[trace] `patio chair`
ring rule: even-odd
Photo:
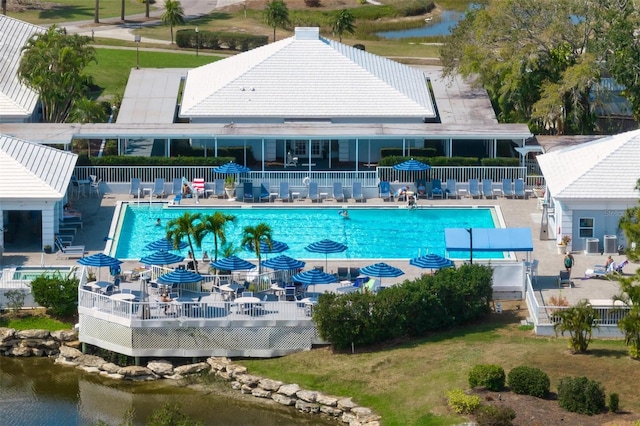
[[[503,197],[509,197],[513,198],[514,196],[514,192],[512,187],[513,183],[511,179],[504,178],[503,180],[502,178],[502,193]]]
[[[175,178],[173,179],[172,188],[172,193],[173,195],[182,194],[182,178]]]
[[[447,199],[452,198],[458,198],[457,183],[456,179],[447,179],[446,184],[446,191],[445,191]]]
[[[140,178],[131,178],[130,185],[130,189],[129,194],[133,196],[132,197],[136,198],[140,198],[141,194],[141,185]]]
[[[426,180],[422,179],[418,179],[415,184],[416,188],[416,196],[419,200],[421,198],[428,199],[429,197],[429,193]]]
[[[561,288],[566,284],[569,288],[573,287],[573,283],[570,277],[570,272],[568,271],[560,271],[557,279],[558,287]]]
[[[75,246],[65,245],[60,238],[56,237],[54,239],[54,243],[57,249],[57,258],[64,257],[68,258],[73,257],[83,257],[86,251],[84,245],[79,245]]]
[[[205,195],[205,179],[203,178],[194,178],[192,184],[193,190],[197,196],[198,197],[204,197]]]
[[[225,194],[224,187],[224,179],[218,178],[220,179],[215,179],[214,184],[214,193],[217,198],[224,198]]]
[[[431,184],[432,182],[432,187],[431,194],[432,198],[436,198],[437,197],[442,199],[444,196],[444,192],[442,188],[442,184],[440,179],[432,179]]]
[[[359,268],[355,267],[350,267],[349,270],[349,276],[352,281],[354,280],[360,275]]]
[[[341,182],[334,182],[333,185],[333,193],[332,195],[336,202],[337,201],[344,201],[345,199],[344,193]]]
[[[337,278],[339,281],[348,280],[349,278],[349,276],[348,267],[338,267],[337,270]]]
[[[392,200],[393,196],[392,196],[390,183],[387,181],[381,181],[379,184],[379,196],[384,200]]]
[[[352,198],[357,202],[359,201],[364,202],[364,197],[362,191],[362,186],[361,182],[353,182],[352,187]]]
[[[524,199],[526,195],[525,191],[524,180],[520,178],[514,181],[514,197],[520,198]]]
[[[289,183],[284,181],[280,182],[280,183],[278,195],[278,199],[282,200],[283,202],[285,201],[289,201],[290,199]]]
[[[472,198],[479,198],[481,197],[481,193],[479,187],[479,183],[478,179],[469,179],[469,196]]]
[[[166,181],[162,178],[156,178],[154,182],[154,186],[152,192],[152,196],[156,196],[158,198],[164,198],[165,194],[164,186],[165,182]]]
[[[252,203],[254,201],[253,190],[253,186],[252,182],[245,182],[243,186],[243,201],[249,201],[249,199]]]
[[[102,179],[100,178],[90,184],[90,190],[91,194],[95,193],[97,198],[101,198],[101,193],[100,189],[102,181]]]
[[[494,197],[493,190],[493,181],[490,179],[483,179],[482,184],[482,193],[485,198],[485,199],[492,198]]]
[[[319,199],[318,183],[316,182],[309,182],[308,191],[308,197],[311,201],[312,202],[317,202]]]
[[[270,192],[268,187],[265,183],[261,183],[260,188],[259,201],[261,202],[265,199],[268,203],[270,200]]]

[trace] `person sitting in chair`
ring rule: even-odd
[[[182,190],[182,196],[186,198],[186,197],[191,195],[191,189],[187,183],[183,183]]]
[[[420,196],[426,195],[426,186],[421,182],[417,188],[417,194]]]
[[[615,262],[612,258],[612,256],[608,256],[608,257],[605,264],[605,269],[607,273],[611,273],[615,272],[616,266]]]
[[[160,297],[160,302],[165,304],[164,307],[164,312],[166,315],[168,311],[170,306],[169,307],[169,303],[173,301],[173,299],[171,299],[167,293],[162,293]]]

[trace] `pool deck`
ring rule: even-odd
[[[581,299],[609,299],[618,292],[618,282],[594,278],[583,280],[585,270],[591,268],[596,264],[604,264],[606,256],[574,253],[575,263],[572,274],[574,288],[557,289],[556,280],[559,272],[563,267],[563,255],[557,253],[555,241],[539,239],[541,215],[536,198],[524,199],[507,199],[500,197],[496,199],[472,199],[468,198],[454,199],[419,200],[419,208],[434,206],[500,206],[506,227],[531,227],[534,249],[532,259],[539,260],[537,284],[535,284],[536,294],[542,304],[551,296],[561,294],[572,304]],[[93,198],[83,198],[73,201],[73,207],[83,213],[84,227],[77,232],[73,245],[84,245],[90,254],[105,250],[105,238],[108,234],[114,212],[119,201],[132,201],[131,195],[107,193],[101,199]],[[2,267],[21,266],[77,265],[77,259],[58,259],[56,254],[44,254],[40,252],[4,252]],[[327,200],[320,203],[313,203],[309,200],[302,200],[285,203],[278,201],[274,203],[254,203],[255,206],[281,206],[301,208],[340,208],[345,205],[373,207],[377,206],[404,205],[404,202],[386,202],[379,199],[369,199],[364,203],[356,202],[352,199],[346,203]],[[406,272],[396,280],[415,279],[426,271],[410,265],[406,260],[382,260]],[[328,271],[336,271],[338,267],[362,267],[372,263],[371,261],[349,260],[328,260]],[[199,207],[252,205],[253,204],[214,198],[200,199]],[[307,267],[324,266],[325,259],[315,259],[307,261]],[[631,263],[625,267],[625,274],[632,274],[640,265]],[[139,266],[139,262],[126,262],[122,266],[123,271]],[[187,199],[182,202],[181,207],[196,206],[193,200]],[[627,258],[623,255],[613,255],[617,264]],[[392,278],[385,278],[383,284],[388,285],[394,282]],[[323,290],[333,290],[334,285],[323,286]],[[517,257],[524,259],[525,253],[517,253]]]

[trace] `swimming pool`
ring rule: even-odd
[[[43,275],[49,278],[56,277],[60,276],[64,278],[71,272],[72,268],[63,266],[45,268],[47,267],[16,267],[13,276],[13,280],[31,281],[39,276]]]
[[[160,205],[139,205],[122,203],[120,214],[116,216],[110,254],[120,259],[137,260],[150,253],[143,247],[151,242],[165,237],[165,225],[171,219],[179,216],[188,211],[209,214],[219,211],[236,216],[236,222],[228,225],[226,232],[228,241],[238,246],[245,226],[250,225],[254,226],[262,222],[271,226],[273,239],[287,243],[290,248],[282,254],[299,259],[325,259],[325,254],[308,252],[303,248],[312,243],[327,238],[347,245],[348,249],[341,253],[329,254],[328,259],[408,259],[429,253],[445,255],[444,228],[495,228],[500,226],[499,213],[495,208],[423,208],[410,210],[405,208],[372,208],[350,207],[348,220],[338,214],[339,206],[328,208],[265,208],[261,207],[241,208],[164,208]],[[502,253],[474,252],[474,258],[504,258]],[[213,236],[206,236],[202,247],[212,255],[213,249]],[[469,259],[469,252],[451,252],[447,255],[452,258]],[[255,258],[255,253],[241,250],[238,256],[249,259]],[[201,258],[201,251],[196,249],[195,258]],[[161,220],[162,226],[156,226],[157,217]]]

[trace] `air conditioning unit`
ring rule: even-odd
[[[599,245],[599,239],[597,238],[587,238],[586,241],[586,247],[585,254],[590,254],[594,255],[596,254],[600,254]]]
[[[617,235],[604,235],[604,253],[607,254],[617,254]]]

